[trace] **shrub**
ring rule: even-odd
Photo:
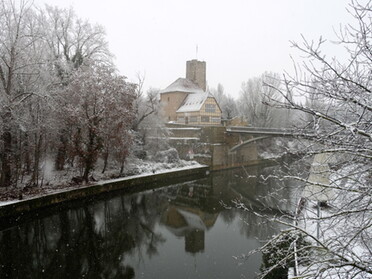
[[[303,234],[290,232],[289,233],[285,233],[275,238],[267,244],[267,248],[262,251],[263,255],[262,257],[263,261],[260,269],[264,273],[268,273],[263,277],[266,279],[288,279],[288,271],[290,267],[294,267],[294,244],[296,241],[297,251],[304,247],[308,246],[309,244],[304,238]],[[306,250],[302,250],[297,254],[299,261],[303,260],[306,256],[308,252]],[[272,271],[268,272],[269,268]]]

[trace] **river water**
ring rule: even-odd
[[[9,226],[3,223],[0,233],[0,278],[254,278],[261,266],[261,255],[257,253],[245,260],[236,259],[236,257],[255,249],[280,229],[279,225],[260,217],[256,213],[270,216],[292,211],[293,200],[298,186],[294,181],[279,182],[276,180],[259,178],[280,171],[282,165],[273,167],[255,167],[212,173],[206,178],[168,186],[133,194],[120,193],[96,200],[86,201],[62,208],[46,209],[38,215]],[[232,200],[244,203],[250,210],[238,209],[233,205]]]

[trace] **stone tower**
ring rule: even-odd
[[[186,62],[186,78],[192,81],[196,84],[204,91],[206,91],[206,62],[204,61],[199,61],[195,59]]]

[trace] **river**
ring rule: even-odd
[[[0,232],[0,278],[254,278],[261,266],[261,255],[257,253],[243,261],[235,258],[256,248],[280,229],[278,224],[270,222],[254,213],[269,215],[292,211],[293,200],[298,186],[294,181],[279,182],[273,179],[264,180],[258,177],[280,172],[282,166],[255,167],[212,173],[206,178],[163,187],[138,193],[118,193],[94,200],[82,201],[81,204],[43,210],[39,215],[8,226],[4,223]],[[247,211],[234,207],[232,200],[243,202],[251,209]]]

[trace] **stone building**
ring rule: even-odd
[[[160,101],[162,105],[163,113],[166,121],[182,124],[199,125],[220,125],[222,112],[217,102],[213,96],[206,91],[206,64],[204,61],[192,60],[186,62],[186,78],[179,78],[166,88],[160,91]]]

